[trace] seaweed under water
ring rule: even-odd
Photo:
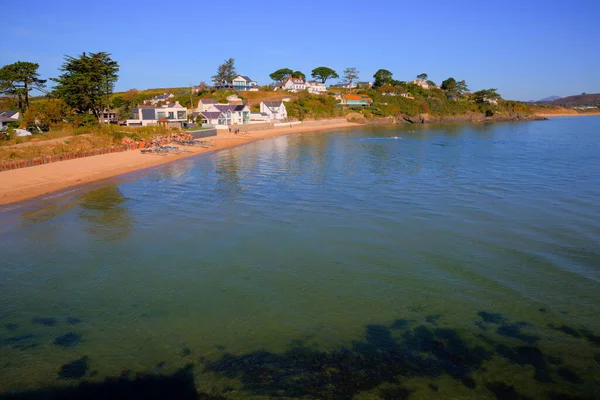
[[[600,370],[600,355],[595,350],[588,365],[567,365],[557,353],[546,354],[538,344],[543,339],[526,330],[536,330],[532,324],[512,321],[501,314],[480,312],[476,324],[485,331],[472,335],[444,326],[443,315],[427,316],[424,321],[398,319],[387,325],[369,325],[365,327],[364,337],[348,346],[326,351],[306,346],[307,341],[295,340],[285,352],[256,351],[245,354],[230,354],[222,349],[219,358],[209,360],[202,355],[194,356],[193,348],[183,347],[178,355],[195,361],[201,371],[199,380],[206,374],[240,382],[234,397],[350,399],[366,391],[382,399],[410,399],[417,391],[422,398],[424,389],[431,396],[451,396],[442,382],[448,377],[478,398],[519,399],[547,398],[552,399],[598,399],[593,382],[589,382],[590,371]],[[222,391],[212,389],[219,394],[199,393],[194,386],[193,363],[169,376],[162,373],[167,361],[162,361],[153,367],[154,374],[136,374],[125,368],[118,378],[107,378],[102,382],[85,382],[97,373],[90,370],[90,358],[83,356],[59,367],[57,378],[80,383],[76,388],[52,388],[0,395],[0,399],[131,398],[180,398],[227,399],[231,388]],[[489,361],[497,360],[525,371],[532,369],[534,377],[526,383],[503,381],[487,370]],[[596,335],[590,330],[562,325],[553,330],[594,350]],[[1,344],[14,346],[31,342],[36,336],[24,335],[3,340]],[[81,336],[72,332],[55,339],[67,345],[77,344]],[[422,383],[415,387],[415,378]]]

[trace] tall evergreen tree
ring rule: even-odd
[[[29,106],[29,92],[34,89],[44,92],[46,80],[39,79],[38,69],[40,64],[28,62],[18,61],[15,63],[3,66],[0,70],[0,94],[17,97],[18,99],[20,111],[24,113]]]
[[[224,64],[219,65],[216,75],[212,76],[212,81],[218,86],[223,87],[227,87],[232,85],[232,81],[237,77],[237,73],[235,69],[234,62],[234,58],[230,58],[223,63]]]
[[[79,113],[91,112],[98,119],[103,108],[109,107],[109,98],[118,79],[119,64],[110,58],[110,54],[103,52],[86,54],[85,51],[80,57],[65,56],[65,61],[60,70],[64,73],[57,78],[51,78],[56,84],[53,93],[57,98],[61,98],[71,107]]]

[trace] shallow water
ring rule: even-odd
[[[2,209],[0,222],[0,393],[29,398],[48,388],[57,394],[84,381],[96,383],[95,390],[145,392],[177,387],[180,398],[197,391],[231,399],[289,397],[385,399],[412,398],[553,398],[562,394],[586,399],[600,396],[600,117],[587,117],[523,123],[465,126],[367,128],[280,137],[173,163],[142,173]]]

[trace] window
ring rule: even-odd
[[[138,109],[132,111],[132,119],[140,119],[140,114]]]
[[[186,117],[186,111],[177,111],[177,119],[185,119]]]
[[[165,118],[166,116],[165,112],[157,112],[157,119]]]
[[[174,112],[168,112],[168,119],[174,119]]]

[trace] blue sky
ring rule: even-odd
[[[328,66],[340,72],[347,67],[356,67],[360,72],[360,80],[372,80],[373,73],[381,67],[392,71],[395,79],[408,80],[423,72],[437,83],[451,76],[458,80],[465,79],[470,89],[497,88],[504,98],[522,100],[537,99],[551,95],[566,95],[600,92],[600,0],[566,1],[551,0],[455,1],[444,0],[416,1],[390,0],[356,1],[352,0],[290,1],[197,1],[183,2],[108,0],[93,2],[77,0],[33,1],[5,1],[1,8],[4,16],[0,44],[0,65],[20,61],[38,62],[43,78],[56,77],[64,55],[103,51],[110,53],[121,67],[117,90],[184,86],[210,80],[218,65],[231,56],[236,60],[237,71],[263,84],[269,83],[269,74],[277,69],[287,67],[309,74],[317,66]]]

